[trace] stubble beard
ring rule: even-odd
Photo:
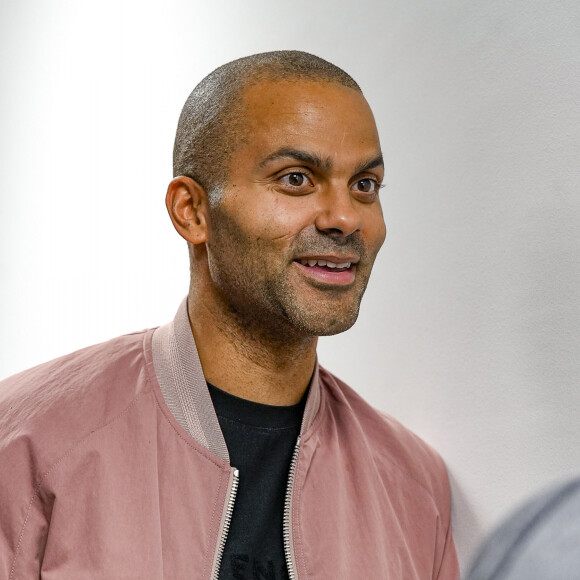
[[[283,284],[275,284],[270,281],[270,295],[277,297],[277,303],[279,310],[283,312],[286,323],[299,335],[316,336],[327,336],[337,334],[345,331],[352,327],[358,318],[359,310],[364,288],[359,291],[356,297],[351,297],[346,306],[342,305],[338,307],[336,300],[330,295],[336,292],[332,290],[321,290],[322,295],[320,299],[315,301],[299,296],[296,288],[285,279]],[[347,292],[352,293],[352,288]]]
[[[316,337],[338,334],[352,327],[357,319],[361,302],[368,280],[368,273],[357,272],[356,288],[319,289],[302,296],[297,284],[292,282],[291,270],[296,267],[290,263],[283,265],[281,271],[275,272],[268,270],[268,253],[261,251],[260,244],[249,238],[236,221],[229,216],[216,204],[212,209],[211,218],[215,232],[220,232],[208,249],[208,265],[220,312],[215,314],[222,318],[224,330],[228,327],[241,340],[250,340],[272,345],[287,345],[311,340]],[[302,247],[319,247],[324,246],[318,234],[304,237],[298,244]],[[358,254],[365,256],[361,241],[353,243]],[[320,293],[320,299],[311,298],[316,293]],[[317,237],[317,241],[308,238]]]
[[[364,288],[359,291],[356,299],[351,299],[348,308],[342,307],[337,309],[332,299],[324,299],[313,301],[300,296],[295,287],[287,278],[279,279],[266,278],[256,281],[249,287],[250,275],[246,281],[241,281],[237,276],[217,274],[216,278],[221,315],[223,325],[240,340],[249,340],[274,347],[309,342],[315,337],[334,335],[345,331],[353,326],[358,316]]]
[[[319,289],[322,298],[318,299],[303,295],[290,278],[289,271],[296,266],[289,264],[280,272],[272,273],[264,272],[264,262],[257,258],[240,260],[229,252],[215,248],[209,260],[210,272],[222,316],[223,325],[231,327],[239,339],[259,341],[265,345],[288,345],[308,341],[319,336],[328,336],[341,333],[353,326],[358,317],[362,297],[366,288],[366,280],[362,284],[358,282],[358,289]],[[343,294],[342,300],[332,294]],[[231,267],[235,259],[237,264]]]

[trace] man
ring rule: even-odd
[[[378,193],[383,176],[383,162],[374,118],[357,84],[343,71],[320,58],[293,50],[256,55],[224,65],[205,78],[188,98],[180,118],[174,150],[174,175],[165,201],[176,230],[189,244],[191,287],[173,322],[156,329],[121,337],[53,361],[7,380],[1,387],[1,575],[8,578],[97,578],[376,579],[455,579],[458,574],[450,521],[449,489],[445,469],[437,454],[393,419],[374,410],[341,381],[316,364],[317,336],[343,332],[355,322],[376,254],[384,241],[385,229]]]

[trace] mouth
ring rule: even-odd
[[[305,257],[294,260],[294,263],[299,267],[301,272],[310,278],[326,285],[334,285],[343,286],[352,284],[354,282],[358,258],[354,257]]]

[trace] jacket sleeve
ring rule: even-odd
[[[46,505],[39,494],[36,484],[34,454],[24,428],[9,429],[8,421],[0,422],[0,578],[8,580],[19,580],[38,579],[48,531],[48,519]]]

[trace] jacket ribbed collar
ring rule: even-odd
[[[152,345],[153,361],[157,378],[167,405],[177,421],[197,442],[222,459],[229,463],[229,456],[223,435],[213,406],[189,321],[186,297],[182,302],[173,321],[156,329],[153,336]],[[320,407],[319,365],[316,361],[302,422],[300,434],[303,435],[311,425]]]

